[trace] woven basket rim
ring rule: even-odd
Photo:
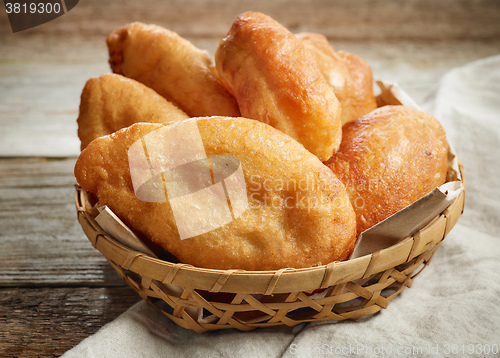
[[[459,168],[464,189],[460,195],[440,214],[413,235],[388,248],[357,258],[340,262],[332,262],[326,265],[303,268],[283,268],[279,270],[259,271],[208,269],[181,263],[175,263],[156,258],[135,250],[122,244],[105,232],[96,222],[86,199],[89,193],[76,184],[75,189],[75,201],[78,219],[86,235],[93,245],[97,249],[109,260],[126,270],[131,270],[163,283],[195,288],[212,292],[230,292],[260,294],[286,293],[293,291],[309,292],[358,279],[364,279],[374,274],[405,263],[441,242],[458,220],[463,211],[465,198],[465,180],[462,164],[459,160]]]

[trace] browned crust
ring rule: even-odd
[[[133,191],[127,155],[128,148],[138,139],[163,125],[139,123],[92,142],[81,154],[75,166],[75,177],[83,188],[96,194],[102,204],[107,205],[136,232],[167,250],[183,262],[202,267],[222,269],[272,270],[288,267],[310,267],[348,258],[355,242],[355,216],[344,187],[334,174],[313,155],[288,136],[260,122],[242,118],[211,117],[196,119],[207,155],[223,154],[235,156],[240,159],[245,177],[249,207],[241,216],[222,227],[196,237],[180,240],[169,203],[149,203],[138,200]],[[178,123],[170,123],[165,126],[172,126]]]
[[[420,198],[445,182],[448,166],[447,158],[448,148],[445,132],[437,120],[431,114],[401,106],[384,106],[343,126],[343,140],[338,153],[325,163],[339,178],[346,186],[352,204],[356,213],[358,234],[407,206]]]
[[[326,37],[320,34],[314,33],[301,33],[296,35],[311,53],[314,57],[320,68],[323,75],[327,81],[332,87],[342,106],[341,120],[343,125],[348,122],[372,111],[377,108],[376,101],[373,90],[373,78],[372,71],[368,63],[360,57],[345,51],[337,51],[329,43]]]
[[[78,126],[78,135],[81,141],[82,150],[94,139],[114,132],[137,122],[163,123],[188,119],[187,115],[181,110],[151,89],[136,81],[114,74],[104,74],[97,78],[92,78],[88,80],[82,92],[77,122]]]
[[[173,32],[159,26],[135,22],[114,30],[106,39],[109,52],[109,63],[114,72],[136,80],[150,87],[180,108],[190,116],[207,116],[216,115],[239,116],[239,110],[236,101],[220,81],[213,65],[213,61],[208,53],[197,48],[190,42]]]
[[[328,159],[337,149],[341,141],[340,105],[331,88],[323,77],[317,64],[312,56],[292,33],[268,16],[255,12],[247,12],[237,18],[226,36],[220,43],[215,56],[217,69],[227,86],[237,99],[242,116],[258,120],[271,125],[294,138],[322,160]]]

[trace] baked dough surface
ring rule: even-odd
[[[334,92],[342,106],[341,121],[343,125],[348,122],[372,111],[376,109],[377,105],[373,90],[373,76],[372,71],[368,63],[360,57],[345,51],[338,51],[330,45],[326,37],[320,34],[312,33],[301,33],[296,35],[315,58],[319,66],[324,77],[334,90]]]
[[[304,147],[323,161],[329,159],[338,148],[341,140],[341,106],[332,89],[325,80],[314,58],[299,40],[291,32],[268,16],[255,12],[247,12],[237,18],[226,36],[220,43],[215,55],[216,68],[229,89],[236,98],[243,117],[255,119],[272,126],[289,135],[304,145]]]
[[[169,131],[187,121],[164,124],[137,123],[108,136],[96,139],[83,150],[75,166],[75,175],[78,182],[84,189],[96,194],[101,204],[107,205],[135,232],[173,254],[182,262],[201,267],[221,269],[272,270],[289,267],[300,268],[326,264],[333,261],[347,259],[354,247],[356,226],[355,215],[344,187],[331,170],[293,139],[268,125],[244,118],[211,117],[186,120],[196,122],[207,156],[228,155],[239,159],[244,174],[248,207],[240,216],[223,226],[197,236],[181,240],[169,200],[162,202],[146,202],[138,199],[134,191],[129,164],[128,151],[133,143],[156,130],[165,126]],[[198,215],[194,208],[191,215]]]
[[[82,150],[93,140],[99,137],[110,134],[118,130],[138,122],[161,123],[183,120],[189,118],[184,112],[148,87],[134,80],[115,74],[104,74],[97,78],[92,78],[88,80],[82,92],[77,122],[78,126],[78,135],[81,141]]]
[[[214,67],[213,61],[208,52],[199,49],[176,33],[159,26],[135,22],[114,30],[107,38],[107,44],[109,52],[109,62],[113,72],[136,80],[150,87],[176,105],[191,117],[219,115],[230,116],[239,116],[239,110],[235,99],[222,84]]]
[[[362,232],[419,199],[446,181],[448,166],[448,146],[445,133],[439,122],[431,114],[401,106],[384,106],[343,126],[343,140],[339,150],[326,164],[346,186],[351,202],[356,213],[358,235]]]

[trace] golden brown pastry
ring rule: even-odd
[[[114,74],[104,74],[97,78],[92,78],[88,80],[82,92],[78,120],[78,135],[81,141],[82,150],[94,139],[114,132],[137,122],[163,123],[182,120],[189,118],[184,112],[151,89],[136,81]]]
[[[367,62],[360,57],[345,51],[337,51],[329,43],[324,35],[313,33],[301,33],[296,35],[315,58],[323,74],[327,81],[333,88],[336,95],[342,106],[342,112],[341,119],[342,125],[367,113],[377,108],[376,101],[373,90],[373,77],[371,69]]]
[[[355,215],[344,187],[331,170],[289,136],[265,124],[245,118],[211,117],[191,119],[162,125],[139,123],[92,142],[81,154],[75,166],[75,175],[78,182],[84,189],[96,194],[102,204],[108,205],[118,216],[136,232],[174,255],[182,262],[201,267],[220,269],[272,270],[288,267],[302,268],[347,259],[355,243]],[[148,198],[137,186],[137,177],[131,178],[142,162],[130,158],[145,145],[151,167],[145,166],[145,173],[160,168],[156,161],[167,167],[171,160],[162,155],[166,152],[164,145],[182,150],[186,149],[183,139],[177,133],[187,133],[183,126],[194,125],[198,128],[207,156],[211,158],[215,185],[209,180],[207,184],[214,193],[216,184],[225,182],[234,216],[229,222],[202,234],[181,239],[181,233],[190,228],[180,227],[186,223],[176,220],[180,201],[190,219],[202,217],[209,221],[218,219],[219,206],[210,204],[210,199],[201,203],[196,199],[206,192],[193,177],[197,173],[186,174],[185,167],[171,167],[187,184],[187,188],[182,188],[182,182],[177,182],[176,193],[170,189],[171,179],[161,179],[157,188],[168,188],[164,191],[152,191],[148,194],[159,194],[158,198]],[[240,159],[218,166],[225,174],[218,177],[214,162],[223,155]],[[240,165],[244,177],[230,183],[227,179],[237,165],[228,169],[234,164]],[[198,171],[204,168],[199,164],[203,159],[202,151],[193,150],[202,156],[193,156],[187,152],[180,157],[191,157]],[[161,173],[164,178],[172,178],[168,170]],[[179,143],[172,143],[167,139],[179,137]],[[237,190],[235,184],[243,185],[243,190]],[[146,179],[154,182],[160,175]],[[196,145],[192,140],[190,147],[191,152]],[[210,214],[206,217],[208,207]]]
[[[300,41],[287,29],[266,15],[255,12],[248,12],[241,15],[236,19],[227,35],[220,43],[215,55],[216,67],[227,86],[237,99],[242,116],[269,124],[296,139],[307,149],[323,161],[329,159],[339,146],[341,138],[340,105],[332,89],[323,77],[315,60]]]
[[[445,182],[448,168],[447,160],[448,146],[444,130],[436,119],[431,114],[401,106],[384,106],[343,126],[343,140],[339,150],[326,164],[346,186],[352,204],[356,213],[358,235],[362,232],[417,200]]]
[[[190,116],[209,116],[214,115],[239,116],[239,110],[235,99],[222,84],[212,63],[212,59],[208,53],[197,48],[191,43],[177,34],[159,26],[135,22],[116,29],[108,36],[107,41],[110,56],[109,61],[113,72],[132,78],[150,87],[183,110]]]

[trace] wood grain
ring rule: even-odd
[[[367,43],[372,49],[392,43],[416,43],[425,44],[453,42],[466,42],[498,44],[500,37],[500,2],[496,0],[428,0],[410,1],[388,0],[379,1],[365,0],[292,0],[242,0],[229,2],[220,0],[194,0],[172,1],[153,0],[143,1],[124,0],[119,2],[105,2],[97,0],[82,1],[68,14],[48,23],[16,34],[12,34],[6,16],[0,16],[0,36],[2,40],[0,62],[7,63],[23,61],[34,62],[61,62],[84,63],[106,61],[107,52],[104,38],[115,28],[134,21],[154,23],[176,32],[213,53],[220,39],[226,34],[235,18],[243,12],[250,10],[266,13],[294,32],[308,31],[323,33],[334,44],[342,42],[355,43]],[[32,57],[36,52],[36,61]],[[500,47],[496,46],[497,53]]]
[[[213,54],[220,40],[226,33],[235,17],[246,10],[261,11],[271,16],[295,32],[308,31],[323,33],[336,48],[349,51],[365,58],[372,67],[375,77],[398,82],[420,104],[433,90],[442,75],[452,68],[481,58],[500,54],[500,2],[496,0],[422,0],[416,1],[330,0],[242,0],[230,2],[219,0],[162,0],[106,2],[97,0],[84,0],[66,15],[40,26],[13,35],[2,6],[0,17],[0,246],[0,357],[52,357],[60,355],[124,311],[140,298],[114,272],[99,252],[92,248],[77,222],[73,199],[73,168],[79,145],[76,133],[76,120],[81,90],[87,79],[109,71],[105,38],[114,28],[133,21],[155,23],[175,31]]]
[[[73,198],[75,181],[72,171],[76,158],[50,159],[36,158],[0,158],[0,242],[2,246],[0,253],[0,357],[50,357],[59,356],[123,312],[141,298],[123,282],[106,261],[89,243],[77,221]]]
[[[116,2],[105,2],[97,0],[87,0],[81,2],[68,14],[45,25],[22,32],[22,37],[37,34],[44,35],[58,33],[62,36],[96,36],[101,37],[109,32],[112,28],[131,21],[145,21],[168,27],[186,37],[220,37],[224,35],[237,15],[250,10],[263,12],[271,16],[293,31],[320,31],[330,38],[335,39],[359,40],[374,39],[434,40],[438,38],[447,40],[456,39],[476,39],[492,38],[499,35],[500,5],[497,0],[472,0],[466,1],[444,0],[430,0],[410,1],[386,0],[382,1],[360,0],[356,1],[344,0],[327,1],[323,0],[242,0],[229,2],[222,0],[194,0],[172,1],[151,0],[138,2],[131,0]],[[1,31],[10,31],[9,26],[6,22],[6,17],[2,17]]]
[[[0,356],[5,358],[16,357],[55,357],[59,356],[76,345],[85,338],[94,333],[101,327],[117,317],[141,298],[129,287],[100,287],[96,288],[82,287],[45,287],[43,288],[0,288]]]
[[[62,159],[29,158],[0,158],[0,242],[2,246],[0,253],[0,286],[75,285],[124,285],[122,281],[99,252],[95,250],[87,239],[77,221],[74,203],[74,186],[75,180],[73,174],[74,158]]]
[[[469,1],[439,0],[402,1],[390,0],[378,1],[364,0],[356,1],[340,0],[286,1],[244,0],[229,2],[200,0],[170,1],[151,0],[143,2],[127,0],[118,3],[89,0],[80,3],[68,14],[46,24],[12,35],[6,16],[0,16],[0,35],[2,39],[0,59],[0,156],[77,156],[79,151],[76,122],[81,91],[87,79],[110,71],[107,60],[106,36],[115,28],[131,21],[140,21],[159,24],[179,33],[200,47],[214,53],[219,41],[226,33],[237,14],[251,9],[269,14],[295,32],[308,31],[323,33],[337,49],[346,50],[361,56],[371,65],[375,78],[396,81],[419,103],[423,101],[444,73],[451,68],[482,58],[500,53],[500,2],[493,0]]]
[[[98,63],[69,63],[63,62],[49,63],[9,63],[0,65],[0,156],[37,156],[60,157],[78,155],[80,144],[77,135],[77,126],[76,121],[82,88],[88,79],[109,71],[105,54]],[[500,35],[498,40],[492,43],[488,42],[460,41],[428,43],[400,42],[387,44],[367,42],[341,42],[331,43],[338,49],[347,50],[364,58],[371,65],[375,79],[383,79],[398,82],[418,103],[422,103],[438,83],[440,78],[453,67],[460,66],[475,60],[500,53]],[[206,44],[216,46],[216,41],[211,41]]]

